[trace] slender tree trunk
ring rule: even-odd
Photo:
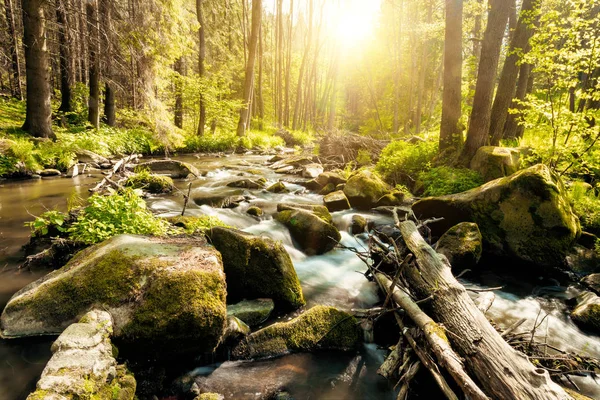
[[[104,57],[103,74],[105,81],[104,104],[104,110],[105,122],[110,126],[115,126],[116,122],[115,90],[112,78],[113,74],[113,65],[112,61],[114,56],[113,51],[113,36],[112,13],[112,9],[113,5],[112,0],[101,0],[100,10],[102,21],[102,38],[101,42],[104,49],[102,53]]]
[[[539,0],[524,0],[522,6],[520,16],[509,47],[509,52],[504,64],[494,102],[492,108],[489,133],[491,138],[491,145],[497,146],[504,135],[504,129],[508,114],[508,110],[515,93],[519,67],[518,62],[520,58],[522,49],[526,48],[533,32],[531,26],[533,22],[531,16],[531,12],[540,5]]]
[[[184,62],[182,56],[175,61],[174,65],[174,69],[177,73],[175,89],[175,99],[174,122],[175,126],[181,129],[183,128],[183,107],[182,78],[184,75]]]
[[[258,53],[259,59],[258,82],[256,90],[257,96],[257,107],[259,122],[259,130],[263,131],[264,127],[264,110],[263,87],[263,58],[264,54],[263,33],[264,29],[263,29],[262,24],[259,31],[259,48]]]
[[[19,61],[19,51],[18,38],[13,7],[12,0],[4,0],[9,37],[9,49],[12,65],[12,79],[10,80],[13,97],[19,100],[23,99],[21,80],[21,73]]]
[[[290,0],[290,11],[288,31],[288,39],[287,58],[286,62],[285,91],[285,110],[284,125],[288,128],[290,125],[290,94],[291,72],[291,68],[292,58],[291,58],[293,42],[293,16],[294,4],[293,0]]]
[[[309,0],[309,8],[308,25],[307,40],[299,72],[297,86],[296,97],[296,101],[294,111],[292,128],[295,130],[298,126],[299,115],[302,104],[302,83],[307,62],[309,57],[312,41],[312,31],[313,9],[313,0]]]
[[[277,120],[279,126],[282,126],[283,122],[283,73],[283,17],[282,4],[283,0],[277,0],[277,24],[276,55],[277,62],[276,83],[276,91],[277,95],[275,107]]]
[[[23,41],[25,50],[27,94],[26,111],[26,117],[22,129],[36,137],[55,138],[51,124],[51,101],[49,67],[49,58],[46,43],[46,28],[45,23],[46,19],[43,5],[45,0],[22,0],[24,36]]]
[[[199,34],[199,53],[198,66],[199,76],[202,80],[205,76],[205,64],[206,52],[205,33],[205,29],[202,10],[202,6],[203,0],[196,0],[197,15],[197,19],[200,25]],[[206,108],[204,99],[202,94],[200,94],[199,117],[198,131],[197,132],[198,136],[203,136],[206,122]]]
[[[97,130],[99,127],[99,109],[100,101],[99,78],[100,72],[99,39],[98,5],[97,0],[86,0],[86,11],[88,23],[89,71],[89,88],[88,111],[88,120]]]
[[[477,76],[477,71],[481,53],[481,45],[482,39],[481,39],[483,4],[483,0],[477,0],[476,6],[477,6],[476,12],[474,16],[474,24],[471,32],[472,48],[472,59],[470,64],[469,77],[469,92],[466,99],[467,105],[472,106],[474,91],[475,93],[475,88]]]
[[[238,137],[244,136],[247,126],[246,122],[248,118],[249,108],[252,94],[253,80],[258,38],[262,15],[262,0],[253,0],[252,9],[252,23],[249,47],[248,61],[245,73],[245,77],[243,99],[244,103],[240,111],[240,118],[238,123],[237,132]]]
[[[522,64],[520,67],[519,75],[515,97],[511,108],[520,110],[524,107],[518,102],[524,100],[528,92],[528,84],[530,79],[532,66],[531,64]],[[518,120],[520,116],[517,114],[512,113],[508,115],[505,127],[505,132],[504,134],[506,139],[514,139],[520,137],[523,132],[519,124]],[[521,135],[518,133],[521,132]]]
[[[439,145],[439,150],[442,151],[449,148],[458,149],[462,141],[462,130],[459,126],[459,120],[461,116],[462,51],[462,24],[463,0],[446,0],[446,18],[445,33],[444,56],[444,66],[442,112]]]
[[[329,114],[327,127],[330,132],[334,130],[335,126],[335,121],[337,104],[338,79],[339,71],[339,67],[340,51],[338,46],[335,51],[332,63],[332,81],[329,102]]]
[[[85,4],[85,0],[77,0],[79,7],[79,38],[80,50],[79,48],[80,69],[81,83],[87,84],[88,80],[88,49],[86,45],[88,41],[86,40],[87,32],[87,25]]]
[[[71,104],[72,92],[71,87],[73,83],[73,72],[71,68],[71,51],[70,28],[67,17],[67,10],[65,0],[58,0],[57,3],[56,15],[58,27],[59,51],[60,62],[61,104],[58,110],[66,113],[72,110]]]
[[[491,108],[496,76],[502,42],[511,7],[513,6],[511,1],[501,0],[490,0],[490,8],[487,25],[482,44],[481,57],[472,112],[466,142],[461,155],[461,163],[468,165],[479,148],[487,144],[490,121]]]
[[[421,56],[419,76],[417,90],[417,104],[415,116],[415,132],[420,134],[423,112],[423,101],[425,94],[425,82],[428,65],[427,63],[430,43],[429,40],[423,40],[421,47]],[[426,24],[431,24],[432,20],[433,5],[431,0],[427,8]]]

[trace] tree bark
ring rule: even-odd
[[[497,146],[504,135],[504,129],[508,114],[508,110],[515,93],[519,67],[518,62],[524,50],[528,47],[528,43],[533,31],[531,27],[532,23],[531,12],[535,10],[540,4],[540,0],[524,0],[522,6],[520,16],[518,20],[517,25],[512,37],[509,52],[506,58],[501,75],[491,113],[490,128],[489,134],[491,139],[491,145]]]
[[[246,122],[248,118],[249,106],[251,100],[254,74],[254,70],[259,30],[261,24],[262,12],[262,0],[253,0],[252,9],[252,21],[251,34],[249,46],[248,62],[246,66],[243,99],[244,104],[243,104],[240,110],[240,118],[238,123],[237,132],[238,137],[244,136],[247,126]]]
[[[98,14],[98,4],[97,0],[86,0],[86,12],[88,23],[88,45],[89,51],[88,55],[89,75],[89,87],[88,110],[88,121],[97,129],[99,128],[100,116],[99,112],[100,100],[99,79],[100,71],[99,27]]]
[[[290,98],[291,68],[292,60],[291,53],[292,55],[293,37],[293,16],[294,4],[293,0],[290,0],[290,11],[288,31],[288,42],[287,55],[285,77],[285,102],[284,121],[284,125],[288,128],[290,125]]]
[[[203,0],[196,0],[197,18],[200,25],[199,34],[199,49],[198,70],[200,79],[205,78],[205,63],[206,53],[205,30],[202,9]],[[206,122],[206,108],[204,99],[202,93],[200,94],[199,115],[199,121],[197,135],[199,136],[203,136]]]
[[[72,85],[74,80],[71,59],[71,46],[70,29],[67,16],[67,9],[65,4],[65,0],[58,0],[57,3],[56,15],[58,26],[59,52],[60,62],[61,104],[58,110],[66,113],[71,111]]]
[[[175,88],[175,100],[174,119],[174,123],[178,128],[183,129],[183,109],[182,78],[184,75],[184,62],[182,56],[175,61],[174,65],[174,69],[177,74]]]
[[[294,108],[293,120],[292,129],[296,130],[298,126],[299,116],[300,111],[302,104],[302,83],[305,72],[306,64],[308,60],[312,43],[312,31],[313,9],[313,0],[309,0],[309,8],[308,25],[307,40],[299,72],[297,86],[295,107]]]
[[[283,120],[283,74],[282,76],[283,68],[283,17],[282,4],[283,0],[277,0],[277,20],[276,29],[277,33],[276,38],[276,91],[276,103],[274,107],[276,111],[276,118],[279,126],[282,126]]]
[[[101,7],[100,11],[102,20],[103,33],[102,34],[102,43],[104,48],[103,53],[105,61],[104,64],[103,72],[105,83],[104,113],[106,124],[110,126],[115,126],[116,122],[116,115],[115,94],[114,85],[112,80],[113,72],[113,65],[112,61],[114,56],[113,49],[113,44],[112,5],[112,0],[101,0]]]
[[[444,81],[442,105],[442,115],[440,131],[439,148],[440,151],[451,148],[458,149],[462,141],[462,130],[459,126],[459,120],[461,116],[461,95],[462,73],[462,24],[463,0],[446,0],[446,18],[444,52]]]
[[[263,131],[264,127],[264,110],[263,87],[263,61],[264,53],[263,34],[263,30],[262,25],[259,32],[259,44],[258,55],[259,59],[258,80],[256,91],[257,96],[257,107],[259,122],[259,130]]]
[[[463,359],[469,370],[477,379],[488,396],[495,399],[571,399],[560,386],[553,382],[546,370],[536,368],[525,355],[509,346],[473,302],[462,285],[454,277],[447,259],[438,255],[425,241],[420,235],[413,221],[405,221],[397,225],[408,248],[414,255],[417,261],[403,269],[403,275],[417,299],[432,298],[426,303],[433,316],[444,328],[452,346]]]
[[[11,93],[13,97],[19,100],[23,99],[21,80],[21,73],[19,61],[19,51],[18,38],[13,7],[12,0],[4,0],[5,5],[6,17],[9,32],[9,50],[11,58],[12,75],[11,84]]]
[[[495,84],[496,75],[502,42],[510,11],[513,1],[499,0],[490,0],[490,8],[487,25],[483,40],[474,101],[466,142],[461,155],[461,163],[468,165],[478,149],[489,142],[488,137],[492,100]]]
[[[43,5],[45,0],[22,0],[23,15],[24,37],[23,41],[25,48],[27,94],[26,111],[26,117],[22,129],[37,137],[55,138],[51,124],[51,101],[48,51],[46,45],[46,28],[45,23],[46,19]]]
[[[515,97],[512,103],[512,108],[520,110],[524,107],[518,102],[524,100],[528,92],[528,85],[531,74],[532,64],[522,64],[520,67],[519,75]],[[519,114],[512,113],[507,116],[507,120],[505,124],[505,131],[504,135],[506,139],[513,139],[521,137],[523,131],[518,122]]]

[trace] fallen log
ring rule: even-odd
[[[525,355],[513,349],[492,326],[484,315],[476,306],[469,296],[466,290],[453,276],[449,262],[438,255],[419,233],[416,225],[411,221],[404,221],[397,224],[406,245],[416,258],[417,262],[403,268],[403,279],[417,298],[430,298],[427,305],[433,316],[444,329],[454,349],[462,357],[470,373],[476,377],[487,395],[495,399],[515,400],[520,399],[572,399],[559,385],[552,381],[547,371],[541,368],[536,368]]]

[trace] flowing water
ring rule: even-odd
[[[278,203],[320,203],[323,199],[319,195],[308,193],[299,185],[297,176],[278,175],[265,166],[266,156],[201,157],[186,156],[179,159],[193,163],[205,176],[193,181],[192,197],[244,194],[249,200],[235,209],[214,208],[189,201],[185,215],[215,215],[228,224],[252,233],[267,236],[282,242],[293,260],[309,307],[316,304],[332,305],[342,308],[367,308],[377,304],[378,298],[375,285],[364,278],[365,265],[349,250],[337,249],[324,255],[309,257],[296,249],[287,229],[271,218]],[[357,354],[322,353],[289,355],[273,360],[254,362],[227,362],[206,366],[200,365],[186,374],[204,390],[219,392],[231,399],[259,399],[265,394],[284,389],[297,399],[395,399],[391,385],[375,373],[386,352],[372,344],[365,344]],[[600,358],[600,339],[577,328],[568,318],[564,301],[578,293],[575,288],[557,288],[552,281],[528,282],[508,278],[500,273],[488,272],[472,278],[473,282],[464,281],[465,285],[478,288],[504,285],[504,289],[496,292],[496,299],[487,315],[501,326],[508,326],[522,317],[528,318],[522,329],[529,329],[539,315],[550,314],[538,329],[543,331],[550,345]],[[47,209],[66,209],[68,199],[73,196],[87,197],[88,189],[100,178],[96,176],[5,183],[0,186],[0,310],[12,294],[43,274],[17,270],[20,247],[28,241],[29,230],[23,223]],[[13,341],[0,340],[0,400],[23,400],[34,385],[50,355],[51,337]],[[283,179],[291,193],[275,194],[264,191],[229,188],[226,184],[241,177],[260,177],[266,178],[269,184]],[[178,215],[184,206],[182,193],[148,198],[149,207],[163,216]],[[359,249],[367,246],[360,237],[351,236],[348,232],[351,219],[356,211],[333,212],[334,223],[342,233],[342,244]],[[590,379],[573,378],[586,394],[600,399],[600,386]],[[265,216],[260,218],[250,217],[245,211],[254,204],[265,210]],[[365,212],[376,223],[390,223],[390,218]],[[177,182],[180,191],[187,191],[188,182]],[[537,286],[554,286],[541,289]]]

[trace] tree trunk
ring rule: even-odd
[[[423,239],[413,221],[405,221],[397,225],[409,250],[415,255],[417,263],[412,263],[403,269],[403,277],[417,299],[430,299],[426,304],[437,322],[444,327],[453,349],[462,357],[469,370],[477,379],[488,396],[495,399],[537,399],[541,400],[556,399],[571,399],[560,386],[553,382],[546,370],[536,368],[525,355],[511,348],[489,322],[485,316],[475,305],[464,288],[454,277],[447,259],[438,255]]]
[[[113,73],[113,65],[112,61],[114,56],[113,51],[113,44],[112,5],[112,0],[101,0],[101,7],[100,11],[102,20],[103,33],[102,34],[103,54],[105,61],[103,71],[105,82],[104,114],[107,125],[111,126],[115,126],[116,122],[115,92],[112,79]]]
[[[313,0],[309,0],[309,5],[308,28],[306,45],[304,50],[304,54],[302,59],[298,77],[296,96],[296,100],[294,109],[292,129],[296,130],[298,126],[299,114],[302,104],[302,83],[305,71],[306,65],[308,61],[309,56],[312,43],[312,31],[313,9]]]
[[[491,107],[501,46],[511,7],[513,2],[504,0],[490,0],[490,8],[487,25],[483,40],[474,101],[466,142],[461,155],[461,163],[468,165],[478,149],[488,143],[488,136],[490,121]]]
[[[253,0],[252,9],[252,21],[251,34],[249,46],[248,62],[246,67],[243,97],[243,104],[240,110],[240,118],[238,123],[237,132],[238,137],[244,136],[247,126],[246,122],[248,118],[249,106],[251,100],[253,83],[254,71],[258,38],[262,15],[262,0]]]
[[[415,116],[415,133],[417,134],[421,132],[421,127],[423,114],[425,91],[425,81],[427,72],[430,41],[426,39],[421,42],[421,56],[419,74],[417,88],[417,102]],[[427,7],[427,13],[425,23],[430,24],[432,23],[433,2],[429,1]]]
[[[290,98],[291,68],[292,58],[291,58],[293,43],[293,11],[294,9],[293,0],[290,0],[290,11],[288,31],[288,39],[287,58],[286,63],[285,86],[286,87],[285,94],[285,101],[284,124],[286,127],[290,127]]]
[[[174,69],[177,74],[175,88],[175,100],[174,119],[174,123],[178,128],[183,129],[183,109],[182,78],[184,75],[184,68],[183,64],[184,62],[182,56],[175,61],[174,65]]]
[[[84,2],[86,0],[77,0],[79,8],[78,12],[79,16],[79,41],[80,47],[79,51],[80,69],[80,82],[86,84],[87,84],[88,80],[88,52],[86,36],[87,34],[87,25],[85,5]]]
[[[12,4],[12,0],[4,0],[9,37],[9,49],[12,65],[11,64],[12,70],[11,89],[11,93],[13,97],[19,100],[23,99],[21,80],[21,73],[19,61],[19,50],[18,39],[13,6]]]
[[[467,105],[472,106],[473,98],[477,76],[477,71],[479,63],[481,51],[481,37],[483,5],[483,0],[477,0],[476,5],[476,11],[475,11],[473,28],[471,32],[472,50],[471,62],[469,64],[469,91],[466,98]]]
[[[51,124],[51,97],[49,77],[49,61],[46,43],[46,28],[45,23],[46,19],[43,5],[45,0],[22,0],[24,36],[23,41],[25,48],[27,94],[26,111],[26,117],[22,129],[37,137],[55,138]]]
[[[515,97],[517,101],[513,101],[511,108],[517,109],[521,109],[524,107],[518,102],[524,100],[528,92],[528,85],[532,67],[532,64],[522,64],[520,67],[519,75]],[[522,136],[518,132],[523,132],[518,122],[519,114],[510,113],[507,117],[504,132],[505,139],[514,139]]]
[[[491,145],[497,146],[504,135],[504,129],[508,114],[508,110],[515,93],[519,67],[518,62],[522,54],[522,50],[526,48],[533,32],[531,28],[532,23],[531,12],[540,5],[539,0],[524,0],[522,6],[520,16],[515,30],[513,34],[508,54],[505,61],[495,98],[492,108],[489,134],[491,138]]]
[[[86,12],[88,23],[88,39],[89,57],[88,61],[89,69],[89,88],[88,111],[88,121],[98,130],[100,119],[99,121],[100,92],[99,87],[100,63],[99,34],[98,5],[97,0],[86,0]]]
[[[206,54],[205,31],[202,9],[202,4],[203,0],[196,0],[197,18],[200,25],[199,34],[199,51],[198,68],[200,80],[205,77],[205,60]],[[202,93],[200,94],[199,115],[199,121],[197,135],[199,136],[203,136],[206,122],[206,107]]]
[[[442,151],[449,148],[458,149],[462,141],[462,130],[459,126],[459,120],[461,116],[461,95],[462,73],[462,24],[463,0],[446,0],[446,18],[444,52],[444,81],[442,107],[442,114],[439,144],[439,150]]]
[[[67,17],[67,9],[65,4],[65,0],[58,0],[57,3],[56,15],[58,27],[59,50],[60,64],[60,78],[61,104],[58,110],[66,113],[72,111],[71,102],[72,94],[73,74],[71,60],[71,50],[70,29]]]
[[[277,33],[276,38],[276,90],[277,95],[276,98],[276,103],[274,107],[276,111],[276,118],[279,126],[282,126],[283,120],[283,74],[283,17],[282,4],[283,0],[277,0],[277,25],[276,29]]]
[[[259,62],[258,78],[258,82],[256,90],[257,96],[257,108],[259,121],[259,125],[258,129],[262,131],[264,128],[264,109],[263,88],[262,90],[263,82],[263,61],[264,53],[263,34],[263,30],[262,25],[259,32],[259,48],[258,52]]]

